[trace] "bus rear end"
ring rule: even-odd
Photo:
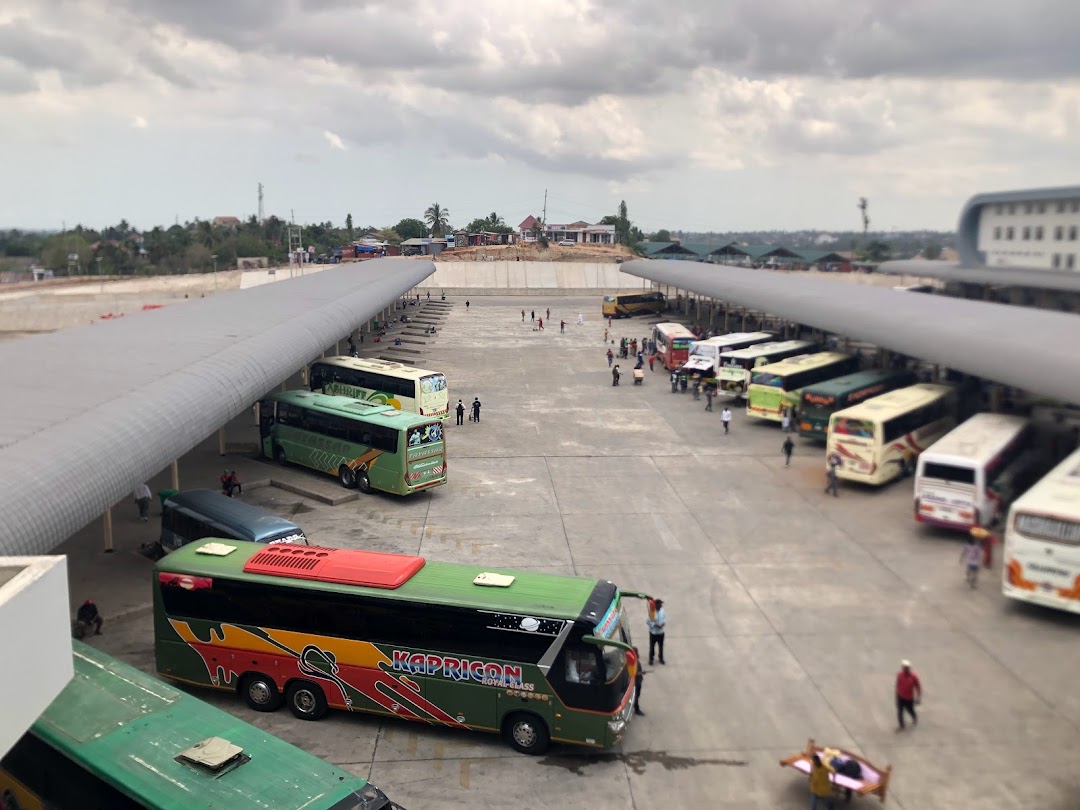
[[[979,506],[981,481],[985,479],[981,471],[965,460],[925,453],[919,457],[914,489],[915,519],[919,522],[950,529],[965,531],[982,523]]]
[[[404,477],[406,491],[411,492],[438,486],[446,483],[446,465],[444,436],[442,422],[435,422],[409,427],[407,431],[407,444]]]
[[[419,415],[437,418],[444,420],[449,419],[449,399],[445,375],[441,373],[423,375],[418,381],[417,407]]]
[[[837,398],[833,396],[817,394],[808,390],[803,392],[797,411],[798,422],[797,429],[800,436],[821,441],[827,441],[830,416],[836,411]]]

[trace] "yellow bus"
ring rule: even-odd
[[[753,369],[747,395],[747,414],[752,417],[781,422],[783,410],[787,408],[793,417],[801,399],[802,389],[858,370],[859,360],[857,356],[835,352],[819,352],[819,353],[799,355]]]
[[[625,293],[604,296],[602,307],[603,317],[618,318],[644,314],[657,314],[663,311],[665,304],[665,299],[663,294],[657,291],[647,291],[649,292]]]
[[[309,385],[313,392],[350,397],[378,405],[389,405],[397,409],[444,420],[449,418],[449,399],[445,377],[442,373],[413,367],[401,363],[373,358],[356,358],[348,356],[327,357],[315,362],[309,370]]]
[[[830,419],[827,444],[826,465],[836,467],[837,477],[873,485],[881,485],[899,477],[914,474],[918,457],[924,450],[951,430],[957,423],[958,397],[952,386],[933,384],[918,384],[906,388],[895,390],[833,414]]]

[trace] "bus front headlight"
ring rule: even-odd
[[[608,721],[608,726],[612,734],[618,735],[622,733],[626,726],[626,721],[619,718]]]

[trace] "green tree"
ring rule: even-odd
[[[865,261],[878,263],[889,259],[891,255],[891,248],[887,243],[879,239],[871,239],[865,243],[860,253],[860,257]]]
[[[423,220],[412,218],[405,218],[400,221],[392,228],[399,236],[403,240],[424,237],[427,233],[427,229]]]
[[[607,225],[614,225],[618,224],[618,217],[614,215],[607,215],[602,218],[598,224]]]
[[[183,254],[183,264],[185,272],[194,273],[204,273],[212,270],[213,259],[211,259],[212,251],[206,246],[200,243],[192,243]]]
[[[69,266],[69,254],[76,254],[79,270],[83,273],[89,273],[93,255],[89,242],[82,236],[69,233],[54,235],[45,244],[42,251],[42,260],[46,267],[58,273],[66,274]]]
[[[449,211],[441,206],[437,201],[427,208],[424,214],[424,221],[428,226],[433,237],[443,237],[449,228]]]
[[[466,225],[464,229],[469,233],[477,233],[490,230],[491,226],[490,221],[486,218],[476,218]]]
[[[923,248],[922,253],[923,258],[930,260],[936,260],[941,257],[943,250],[942,246],[936,242],[930,242]]]
[[[670,231],[666,229],[660,229],[649,237],[649,241],[658,242],[671,242],[672,239]]]
[[[628,210],[625,200],[620,202],[616,215],[615,228],[616,241],[621,244],[626,245],[631,244],[631,224],[628,215]]]
[[[347,234],[348,239],[350,243],[352,242],[354,237],[354,233],[353,218],[351,213],[348,213],[346,217],[345,223],[345,227]]]
[[[403,240],[394,228],[384,228],[378,230],[376,232],[380,241],[390,244],[399,244]]]

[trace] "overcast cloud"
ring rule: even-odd
[[[977,191],[1080,182],[1080,48],[1080,3],[1063,0],[984,0],[976,5],[934,0],[529,0],[116,0],[107,7],[73,0],[10,0],[0,8],[0,98],[6,112],[0,142],[7,156],[0,226],[54,227],[78,221],[97,226],[124,217],[141,227],[191,218],[254,214],[256,183],[266,185],[267,211],[306,220],[390,224],[438,200],[458,225],[496,209],[512,224],[539,210],[549,189],[548,220],[599,219],[625,198],[632,217],[647,229],[858,228],[857,197],[868,196],[876,228],[953,227],[963,201]]]

